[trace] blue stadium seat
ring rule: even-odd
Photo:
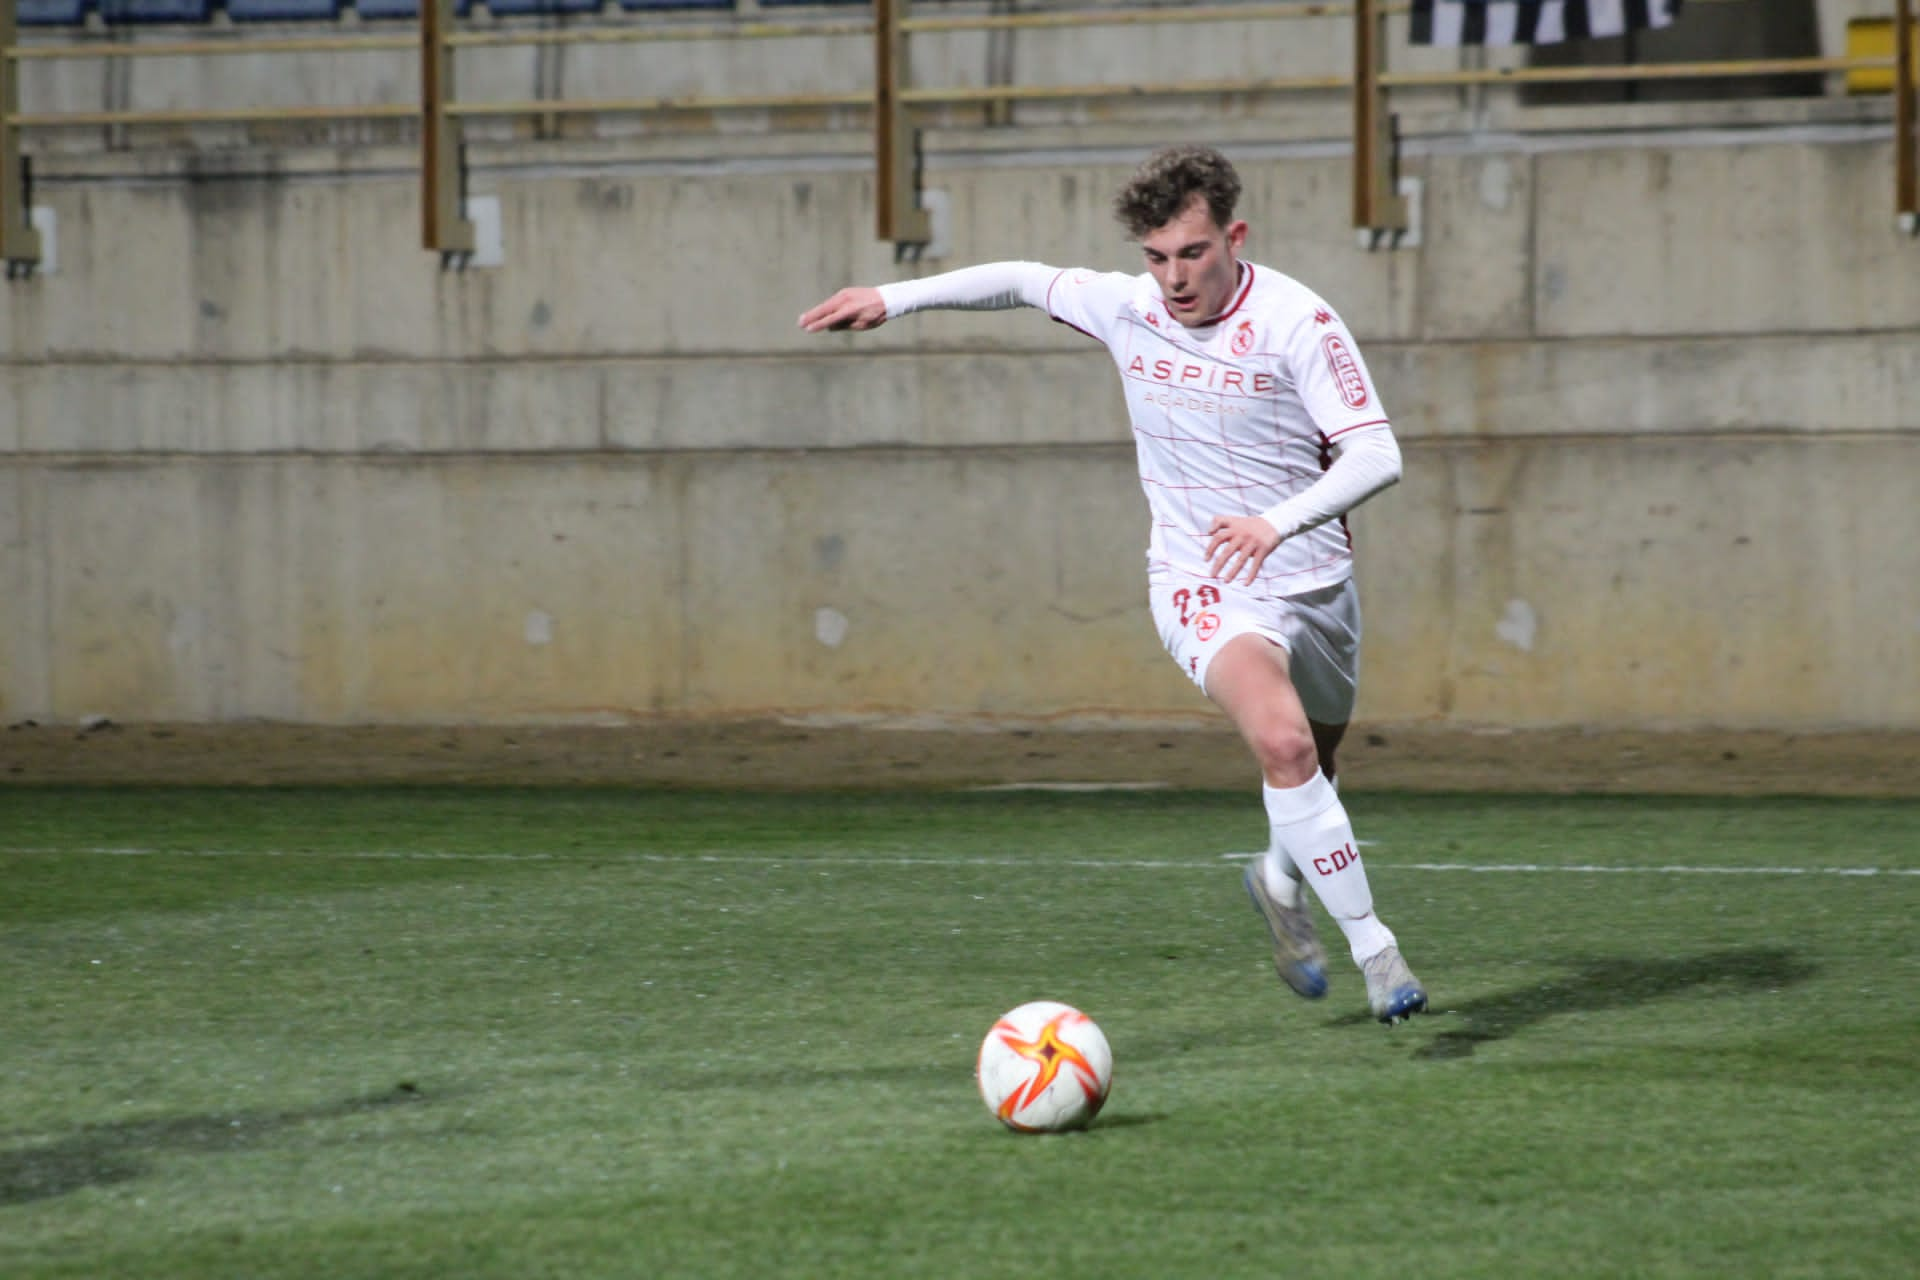
[[[771,7],[801,5],[823,5],[868,4],[870,0],[760,0],[762,7]]]
[[[573,14],[599,11],[604,0],[484,0],[491,13],[501,16],[515,16],[545,14]]]
[[[18,0],[17,24],[24,27],[80,25],[84,22],[85,14],[91,6],[91,0]]]
[[[365,20],[394,19],[416,20],[419,15],[418,0],[352,0],[359,16]],[[471,11],[471,0],[457,0],[453,8],[457,17],[466,17]]]
[[[631,12],[700,9],[732,9],[734,0],[619,0],[619,7],[623,10]]]
[[[236,22],[261,21],[331,21],[339,18],[344,0],[225,0],[228,15]]]
[[[203,23],[208,21],[213,11],[213,0],[100,0],[100,10],[105,21],[110,24],[187,23]]]

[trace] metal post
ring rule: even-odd
[[[1006,28],[994,28],[987,35],[986,83],[992,85],[1009,85],[1013,83],[1013,68],[1015,52],[1014,30]],[[1011,100],[1002,98],[987,103],[986,124],[999,129],[1013,123],[1013,105]],[[989,13],[994,16],[1014,14],[1020,0],[990,0]]]
[[[17,66],[14,56],[16,33],[16,0],[0,0],[0,259],[4,259],[7,278],[30,271],[41,260],[42,246],[38,232],[32,227],[29,193],[25,164],[19,148],[19,128],[15,121],[19,112]]]
[[[1909,235],[1920,234],[1920,139],[1916,138],[1916,114],[1920,109],[1920,87],[1917,83],[1915,48],[1916,24],[1912,0],[1896,0],[1895,17],[1895,181],[1898,226]]]
[[[470,256],[475,246],[474,226],[464,217],[461,124],[447,109],[454,96],[454,54],[446,39],[453,25],[453,0],[421,0],[420,13],[422,167],[421,178],[424,248],[441,253],[443,264]]]
[[[876,227],[878,239],[894,242],[897,257],[912,255],[931,240],[930,216],[918,203],[918,170],[916,136],[901,91],[907,76],[907,46],[902,21],[908,0],[875,0],[875,66],[874,133],[876,164]]]
[[[1383,0],[1356,0],[1354,11],[1355,31],[1353,209],[1354,226],[1378,236],[1406,230],[1407,206],[1398,193],[1398,143],[1382,80],[1385,57]]]

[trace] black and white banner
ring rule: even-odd
[[[1412,0],[1410,42],[1415,45],[1533,45],[1621,35],[1631,31],[1669,26],[1677,16],[1682,0]]]

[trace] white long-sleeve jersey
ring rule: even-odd
[[[1150,572],[1210,576],[1205,554],[1213,516],[1259,515],[1274,525],[1284,539],[1260,569],[1258,584],[1274,595],[1291,595],[1339,583],[1352,575],[1351,539],[1341,516],[1401,477],[1400,451],[1356,343],[1331,306],[1300,283],[1271,269],[1242,261],[1239,288],[1224,313],[1202,327],[1186,328],[1170,316],[1152,276],[1057,268],[1030,262],[1004,262],[879,287],[889,318],[924,309],[998,309],[1029,305],[1105,344],[1121,373],[1152,525],[1148,549]]]

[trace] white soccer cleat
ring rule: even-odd
[[[1275,967],[1283,982],[1303,998],[1318,999],[1325,995],[1328,988],[1325,953],[1319,941],[1311,917],[1303,907],[1291,908],[1282,905],[1270,894],[1257,857],[1246,869],[1244,881],[1249,896],[1267,924],[1273,942]]]
[[[1390,1026],[1409,1018],[1412,1014],[1426,1011],[1427,994],[1407,965],[1396,947],[1390,946],[1366,960],[1362,967],[1366,982],[1370,1007],[1374,1018]]]

